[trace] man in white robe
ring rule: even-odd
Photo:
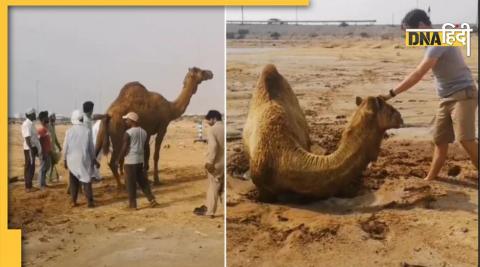
[[[91,185],[92,172],[94,165],[98,164],[95,160],[93,143],[91,131],[83,125],[82,121],[83,113],[76,109],[71,116],[72,127],[67,130],[64,142],[63,148],[65,168],[69,169],[70,193],[72,200],[72,206],[77,206],[77,198],[79,189],[82,184],[89,208],[94,207],[93,199],[92,184]]]
[[[104,118],[106,116],[102,114],[93,114],[94,104],[92,101],[87,101],[83,103],[83,123],[91,132],[93,142],[95,148],[96,140],[97,136],[100,125],[100,120]],[[92,170],[92,177],[93,179],[98,181],[102,179],[101,175],[100,174],[99,167],[95,166]],[[101,157],[101,153],[98,154],[97,162],[99,162]]]

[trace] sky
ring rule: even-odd
[[[75,108],[80,108],[84,101],[91,100],[96,104],[94,112],[103,113],[114,100],[125,83],[138,80],[150,90],[158,92],[169,100],[174,100],[181,90],[183,80],[189,68],[195,66],[214,72],[214,79],[201,83],[185,114],[204,114],[210,109],[224,110],[224,38],[224,8],[48,8],[30,7],[15,7],[9,9],[9,115],[13,116],[24,113],[30,107],[37,108],[37,87],[39,109],[52,111],[69,116]]]
[[[442,24],[447,22],[456,23],[466,22],[475,24],[477,21],[478,0],[310,0],[310,5],[307,7],[298,7],[298,20],[315,20],[370,19],[377,20],[377,24],[392,24],[392,18],[395,25],[399,24],[404,15],[413,8],[417,8],[426,9],[431,6],[431,19],[434,24]],[[293,7],[244,7],[244,20],[267,20],[271,18],[278,18],[284,20],[295,20],[296,16],[296,9]],[[241,20],[241,7],[228,7],[226,14],[227,20]]]

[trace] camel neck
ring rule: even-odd
[[[359,171],[363,171],[370,161],[376,160],[380,147],[381,140],[382,140],[384,131],[381,130],[375,127],[369,128],[364,128],[356,127],[358,128],[348,129],[349,132],[344,133],[340,142],[338,149],[328,157],[332,157],[332,162],[337,162],[338,165],[345,169],[347,173],[351,172],[356,175]]]
[[[180,117],[185,111],[190,102],[190,100],[197,85],[195,82],[188,78],[185,82],[181,92],[179,96],[171,103],[172,107],[172,117],[171,119],[173,120]]]
[[[313,188],[305,189],[315,191],[316,186],[322,187],[327,183],[340,183],[352,181],[359,178],[363,171],[371,161],[376,159],[380,148],[380,144],[383,136],[383,131],[377,128],[367,128],[354,127],[346,129],[347,132],[343,133],[338,149],[330,155],[318,155],[308,152],[297,146],[295,150],[297,153],[292,153],[290,158],[286,158],[286,160],[293,163],[289,164],[295,169],[294,171],[302,175],[302,180]]]

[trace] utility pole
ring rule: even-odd
[[[244,8],[245,7],[241,6],[241,23],[243,26],[244,22]]]
[[[97,110],[101,110],[101,106],[102,92],[101,88],[98,88],[98,97],[97,106]]]
[[[295,18],[296,21],[296,25],[298,25],[298,6],[295,6],[295,16],[296,20]]]
[[[394,13],[392,13],[392,23],[391,23],[393,27],[394,25]]]
[[[78,107],[78,99],[77,95],[78,97],[78,91],[76,87],[74,90],[74,108],[77,109]],[[74,88],[73,85],[72,88]]]
[[[39,80],[36,80],[35,86],[36,90],[36,111],[39,112]]]

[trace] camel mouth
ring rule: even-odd
[[[397,128],[403,128],[404,126],[404,122],[402,117],[400,117],[399,116],[398,121],[396,125],[397,126],[393,128],[399,129]]]
[[[208,80],[213,79],[213,74],[212,72],[207,70],[208,71],[204,71],[203,74],[204,80]]]

